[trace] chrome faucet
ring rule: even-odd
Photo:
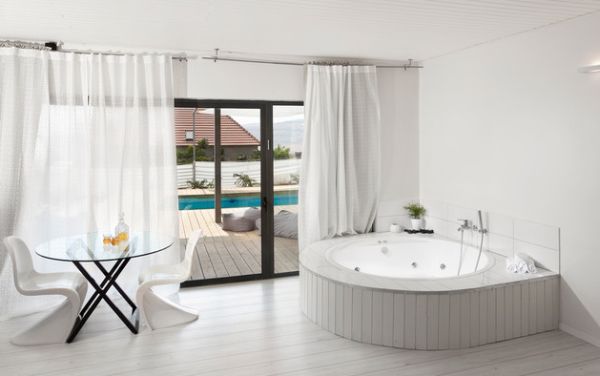
[[[487,234],[488,230],[484,228],[483,224],[482,211],[478,209],[478,226],[473,224],[467,219],[458,219],[458,221],[462,222],[458,230],[461,234],[460,241],[460,247],[459,264],[458,271],[457,275],[460,275],[462,267],[463,259],[464,237],[464,230],[471,230],[476,232],[480,234],[480,239],[479,250],[475,267],[475,271],[477,271],[480,262],[481,256],[483,249],[484,236]]]
[[[470,221],[467,219],[458,219],[458,221],[462,222],[460,226],[457,230],[457,231],[464,232],[464,231],[472,228],[471,224],[470,226]]]
[[[460,232],[460,243],[459,264],[457,274],[457,276],[460,276],[463,260],[464,235],[465,230],[471,229],[472,227],[469,220],[467,219],[458,219],[458,221],[462,222],[460,226],[460,227],[456,230]]]

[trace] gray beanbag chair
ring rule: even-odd
[[[249,208],[241,215],[231,213],[227,213],[222,215],[222,229],[227,231],[242,232],[253,231],[256,227],[255,223],[257,219],[260,219],[261,215],[261,210],[257,208]]]
[[[255,222],[242,216],[231,213],[227,213],[222,215],[222,229],[226,231],[243,232],[251,231],[255,229]]]
[[[243,214],[243,217],[248,219],[252,221],[255,224],[256,220],[261,218],[261,210],[257,208],[253,207],[246,209]]]
[[[274,235],[278,237],[288,238],[293,239],[297,239],[298,235],[298,218],[297,214],[284,210],[282,210],[274,216]],[[258,229],[260,235],[261,226],[261,222],[260,217],[256,222],[256,226]]]

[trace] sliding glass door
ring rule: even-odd
[[[192,100],[176,100],[175,124],[177,140],[180,228],[180,239],[184,244],[192,232],[199,229],[205,235],[196,249],[192,279],[184,284],[193,285],[264,278],[298,273],[297,228],[297,189],[301,143],[298,133],[301,128],[301,103],[240,101]]]

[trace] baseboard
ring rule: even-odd
[[[565,324],[561,323],[559,323],[559,329],[565,332],[583,340],[597,347],[600,347],[600,339],[590,335],[587,333],[571,327]]]

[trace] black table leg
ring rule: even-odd
[[[135,304],[129,297],[116,282],[112,285],[120,294],[123,298],[130,306],[132,309],[132,313],[137,307]],[[98,268],[105,276],[105,280],[112,274],[112,270],[111,268],[111,272],[107,272],[100,262],[97,261],[93,263],[98,267]]]
[[[121,264],[123,260],[118,260],[110,270],[108,273],[104,273],[105,277],[102,282],[101,281],[100,287],[104,288],[105,287],[107,282],[111,280],[110,276],[113,275],[118,268]],[[96,290],[88,300],[85,305],[81,310],[79,316],[84,316],[86,312],[91,306],[96,299],[99,299],[99,294]]]
[[[81,264],[80,262],[72,262],[75,266],[89,282],[95,290],[93,295],[83,308],[67,340],[67,343],[72,342],[98,305],[101,300],[104,300],[121,320],[130,330],[132,333],[137,334],[138,330],[137,308],[116,282],[116,280],[128,263],[130,259],[121,259],[107,272],[105,268],[98,262],[94,262],[105,276],[100,286]],[[111,301],[107,294],[108,290],[113,286],[125,299],[132,308],[132,312],[133,322]]]

